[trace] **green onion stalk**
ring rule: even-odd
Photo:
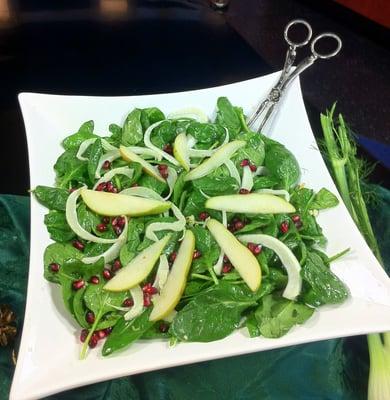
[[[377,241],[372,229],[361,187],[362,172],[364,168],[363,161],[356,156],[356,143],[350,130],[346,124],[341,114],[334,118],[335,103],[331,109],[321,116],[321,123],[324,136],[324,149],[330,165],[332,174],[341,196],[353,219],[379,262],[384,266]],[[379,400],[390,399],[390,331],[382,334],[371,334],[367,336],[370,364],[368,387],[368,400]]]

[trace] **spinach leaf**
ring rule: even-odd
[[[70,192],[66,189],[49,187],[47,186],[37,186],[33,191],[36,198],[41,204],[50,209],[60,211],[65,211],[66,207],[66,202]]]
[[[309,296],[303,296],[303,299],[310,304],[334,304],[342,303],[348,296],[348,292],[346,287],[337,276],[333,274],[331,270],[327,267],[321,257],[317,254],[312,252],[308,252],[306,262],[301,271],[301,275],[303,279],[309,286],[312,290]]]
[[[151,125],[157,122],[165,119],[165,115],[164,114],[161,110],[155,107],[153,107],[149,108],[141,109],[141,116],[140,118],[143,130],[145,131]]]
[[[293,192],[290,201],[298,211],[302,214],[306,214],[311,207],[311,204],[314,198],[314,191],[311,189],[305,188],[301,187],[303,188],[296,188]]]
[[[193,190],[195,191],[191,192],[187,199],[186,204],[183,210],[183,214],[186,216],[195,215],[193,216],[198,216],[199,213],[205,210],[205,205],[206,199],[199,190]]]
[[[205,144],[212,145],[220,141],[225,135],[225,131],[223,127],[219,125],[210,123],[202,123],[194,121],[189,124],[187,128],[186,133],[192,135],[197,142]]]
[[[44,218],[44,222],[50,235],[51,239],[52,239],[58,242],[66,242],[72,239],[76,236],[72,230],[69,226],[66,220],[65,212],[61,211],[52,210],[47,213]]]
[[[77,150],[71,150],[63,153],[57,160],[54,166],[54,170],[56,171],[57,179],[57,184],[62,188],[68,187],[69,184],[73,181],[83,183],[87,182],[88,178],[88,174],[87,167],[88,163],[86,161],[82,161],[76,158]]]
[[[154,145],[161,148],[165,145],[173,142],[177,135],[177,122],[175,121],[168,120],[163,122],[154,129],[151,136],[151,140]]]
[[[324,188],[322,188],[315,196],[312,203],[311,204],[311,208],[314,209],[320,210],[334,207],[338,205],[339,201],[335,195],[328,190]]]
[[[238,150],[236,154],[234,155],[233,160],[237,165],[244,159],[248,159],[252,163],[258,166],[262,165],[264,161],[265,157],[265,146],[263,141],[261,137],[258,133],[251,132],[247,132],[240,135],[239,139],[246,141],[246,145]]]
[[[84,298],[85,303],[88,308],[89,309],[94,312],[95,316],[99,316],[100,318],[105,314],[111,311],[116,311],[116,307],[121,307],[123,302],[128,296],[128,291],[114,292],[107,291],[103,289],[104,283],[96,285],[88,285],[85,291]]]
[[[179,174],[178,178],[174,186],[172,197],[172,200],[175,205],[179,207],[181,197],[184,190],[184,188],[186,184],[185,180],[186,172],[181,172],[183,173]]]
[[[171,336],[169,332],[169,326],[167,331],[165,332],[161,332],[160,328],[160,324],[155,324],[142,335],[141,339],[145,340],[156,339],[169,339]]]
[[[264,164],[271,176],[279,180],[281,188],[288,190],[291,187],[296,184],[300,176],[300,171],[298,163],[293,154],[285,147],[280,143],[267,140],[269,141],[265,141],[265,155]]]
[[[247,222],[243,228],[239,230],[239,234],[251,232],[260,228],[267,226],[272,223],[274,217],[270,214],[264,214],[262,215],[257,215],[253,218],[252,218],[248,224]]]
[[[101,143],[101,139],[96,139],[94,143],[92,144],[88,160],[88,175],[91,183],[93,184],[96,180],[95,176],[96,170],[98,166],[99,161],[103,153],[103,148]]]
[[[71,135],[64,139],[62,143],[65,150],[78,150],[79,147],[83,141],[96,137],[98,137],[93,133],[94,127],[94,122],[91,120],[82,124],[77,133]]]
[[[229,176],[207,176],[193,181],[193,184],[196,189],[201,190],[205,193],[210,196],[215,196],[225,194],[235,194],[239,190],[239,186],[237,180]]]
[[[271,188],[275,187],[278,183],[279,181],[275,177],[267,176],[262,176],[258,177],[254,177],[254,181],[253,190],[257,190],[267,188]]]
[[[99,217],[94,213],[88,209],[85,203],[80,203],[80,204],[77,209],[78,220],[80,224],[83,228],[89,232],[96,231],[96,225],[98,225],[101,221],[100,217]]]
[[[109,127],[109,131],[111,132],[111,136],[107,138],[107,141],[114,146],[119,147],[121,143],[122,135],[122,127],[116,124],[110,124]]]
[[[282,298],[274,294],[270,294],[263,298],[260,305],[255,312],[255,317],[261,335],[268,338],[277,338],[285,335],[294,325],[305,323],[312,315],[315,310],[303,304],[302,304]]]
[[[125,146],[131,146],[137,144],[143,140],[143,131],[141,121],[141,109],[135,109],[129,113],[124,123],[122,130],[122,136],[121,143]]]
[[[156,192],[161,195],[168,187],[167,183],[162,182],[153,177],[149,175],[143,174],[138,181],[139,186],[143,186],[152,189]]]
[[[241,130],[241,122],[239,117],[237,114],[235,109],[230,102],[226,97],[220,97],[217,101],[217,112],[216,123],[228,129],[229,133],[230,140],[236,139],[239,134]]]
[[[127,265],[135,256],[137,252],[137,248],[138,248],[141,242],[141,236],[144,231],[144,224],[141,219],[134,218],[129,220],[128,224],[128,236],[126,244],[121,248],[120,253],[120,261],[123,266]]]
[[[213,285],[213,282],[198,279],[194,279],[187,282],[182,298],[189,298],[197,295],[201,292]]]
[[[261,334],[257,321],[256,316],[255,318],[255,313],[253,310],[247,317],[245,323],[245,325],[248,330],[249,335],[251,338],[260,336]]]
[[[210,233],[209,230],[203,227],[197,225],[191,228],[191,229],[194,234],[195,238],[195,248],[201,252],[201,257],[192,261],[192,272],[197,273],[202,273],[206,271],[213,265],[214,265],[218,258],[219,257],[220,249],[217,243]]]
[[[129,346],[129,345],[143,336],[145,332],[149,330],[153,326],[154,322],[149,321],[149,316],[151,312],[151,308],[147,308],[142,314],[135,318],[131,320],[127,321],[122,317],[115,325],[113,330],[104,344],[102,352],[103,356],[108,356],[114,352],[122,349]]]
[[[256,304],[250,292],[243,285],[234,285],[221,281],[219,285],[203,292],[194,298],[177,313],[172,323],[170,330],[173,336],[182,341],[208,342],[221,339],[227,336],[235,330],[239,325],[243,311]]]
[[[72,305],[73,311],[74,316],[79,325],[83,328],[89,328],[90,324],[86,321],[86,317],[87,309],[85,305],[84,299],[84,295],[86,290],[85,286],[84,288],[80,289],[76,291],[73,297],[73,301]]]

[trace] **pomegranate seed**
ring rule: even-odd
[[[104,170],[108,170],[111,166],[111,162],[109,160],[105,160],[102,166],[102,167]]]
[[[114,272],[118,271],[122,266],[122,265],[119,259],[118,259],[117,260],[116,259],[112,265],[111,271],[112,270]]]
[[[50,270],[55,273],[57,273],[59,271],[60,267],[61,266],[57,263],[51,263],[49,266]]]
[[[107,327],[109,328],[105,328],[104,330],[106,334],[107,337],[112,331],[114,329],[111,327]]]
[[[247,189],[241,188],[239,191],[240,194],[248,194],[251,192]]]
[[[249,165],[251,172],[256,172],[257,170],[257,169],[256,165],[252,164],[250,164],[250,167]]]
[[[240,162],[240,166],[243,167],[248,166],[250,164],[248,159],[244,159]]]
[[[253,253],[256,246],[256,244],[252,242],[248,242],[247,244],[247,248]]]
[[[91,337],[88,344],[90,348],[95,348],[97,346],[99,339],[98,335],[95,332]]]
[[[97,337],[98,335],[99,340],[104,339],[107,335],[104,329],[103,329],[96,331]]]
[[[173,149],[171,144],[165,144],[163,147],[163,151],[167,152],[167,153],[172,155],[173,153]]]
[[[86,329],[82,329],[80,333],[80,338],[79,336],[80,342],[84,343],[89,333],[90,332]]]
[[[259,255],[260,254],[262,250],[262,246],[260,245],[256,245],[253,250],[253,254],[255,255]]]
[[[176,252],[172,252],[169,257],[169,260],[172,262],[174,262],[177,256],[177,253]]]
[[[72,193],[76,190],[78,189],[75,188],[71,188],[67,190],[69,191],[67,192]]]
[[[116,235],[119,236],[121,235],[123,228],[117,225],[113,227],[113,229]]]
[[[111,224],[113,227],[118,226],[121,228],[123,228],[125,224],[125,218],[120,216],[121,217],[116,217],[113,219]]]
[[[111,192],[112,192],[113,188],[114,188],[114,184],[110,181],[109,181],[107,182],[106,183],[106,191]]]
[[[134,304],[133,300],[131,298],[127,298],[123,301],[122,306],[125,307],[132,307]]]
[[[147,283],[142,287],[142,291],[145,293],[148,293],[150,286],[151,288],[151,283]]]
[[[83,279],[81,279],[73,281],[72,286],[74,290],[77,290],[82,289],[85,285],[85,283]]]
[[[287,233],[289,229],[289,225],[288,221],[283,221],[285,222],[282,222],[280,226],[280,230],[283,234]]]
[[[199,218],[201,221],[205,221],[209,216],[210,215],[206,212],[202,212],[199,214]]]
[[[95,190],[98,191],[105,191],[106,189],[106,182],[103,182],[99,184],[98,185]]]
[[[101,232],[105,232],[107,229],[107,225],[103,223],[101,223],[96,226],[97,231]]]
[[[295,223],[301,220],[300,216],[298,215],[293,215],[291,218],[294,223]]]
[[[168,332],[169,328],[169,325],[167,323],[163,322],[162,321],[159,325],[159,330],[161,333],[165,333]]]
[[[195,250],[193,254],[193,259],[197,259],[201,257],[202,255],[202,254],[199,250]]]
[[[302,221],[297,221],[299,222],[295,222],[295,227],[298,229],[302,228],[303,224]]]
[[[115,187],[114,186],[110,192],[113,193],[118,193],[118,189]]]
[[[102,218],[102,223],[107,225],[108,224],[110,223],[110,217],[106,216]]]
[[[226,263],[230,263],[230,262],[229,258],[225,255],[223,257],[223,262]]]
[[[98,284],[99,284],[100,280],[98,276],[94,275],[96,276],[92,276],[89,281],[90,283],[95,285]]]
[[[106,280],[110,280],[112,278],[112,274],[110,270],[105,268],[103,271],[103,278]]]
[[[95,316],[93,312],[92,311],[88,311],[85,318],[87,323],[92,324],[95,322]]]
[[[228,230],[231,232],[235,232],[235,225],[233,224],[229,224],[228,226]]]
[[[245,225],[243,221],[239,220],[234,223],[234,227],[235,231],[238,230],[242,229]]]
[[[232,265],[230,264],[224,264],[222,270],[222,272],[226,274],[227,273],[231,272],[232,268]]]
[[[144,299],[143,301],[144,307],[150,307],[152,304],[151,299],[151,295],[147,293],[144,293]]]
[[[168,166],[163,164],[159,164],[161,165],[157,165],[159,166],[157,167],[160,174],[164,179],[167,179],[168,177]]]
[[[85,246],[82,242],[78,240],[74,240],[72,244],[73,246],[74,247],[79,250],[82,251],[84,250]]]
[[[151,286],[149,290],[149,294],[154,295],[158,293],[158,289],[156,287],[152,286]]]

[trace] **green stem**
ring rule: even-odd
[[[328,262],[330,263],[338,259],[339,258],[340,258],[346,254],[350,251],[350,248],[348,248],[328,258]]]
[[[212,267],[208,267],[208,270],[210,274],[213,281],[214,281],[215,285],[218,285],[219,283],[219,281]]]
[[[213,279],[214,278],[210,277],[204,275],[193,273],[191,274],[191,278],[196,278],[209,281],[213,281]]]
[[[95,318],[95,319],[94,323],[89,331],[87,338],[86,338],[81,351],[80,356],[80,360],[84,360],[86,358],[88,346],[90,340],[92,336],[95,331],[98,324],[102,316],[102,309],[101,309]]]

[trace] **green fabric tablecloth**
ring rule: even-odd
[[[366,399],[368,368],[368,357],[365,337],[355,337],[320,342],[252,354],[157,371],[100,383],[51,396],[50,399],[93,400],[103,399],[152,400],[219,400],[237,399],[249,400],[288,399],[355,400]],[[0,303],[11,304],[18,317],[19,335],[23,323],[29,252],[29,198],[16,196],[2,195],[0,199]],[[382,249],[382,253],[388,268],[390,260],[390,192],[380,187],[370,186],[377,195],[370,209],[373,224]],[[11,347],[0,348],[0,399],[7,399],[11,383],[14,368],[11,355]],[[52,371],[54,380],[56,374],[62,371]]]

